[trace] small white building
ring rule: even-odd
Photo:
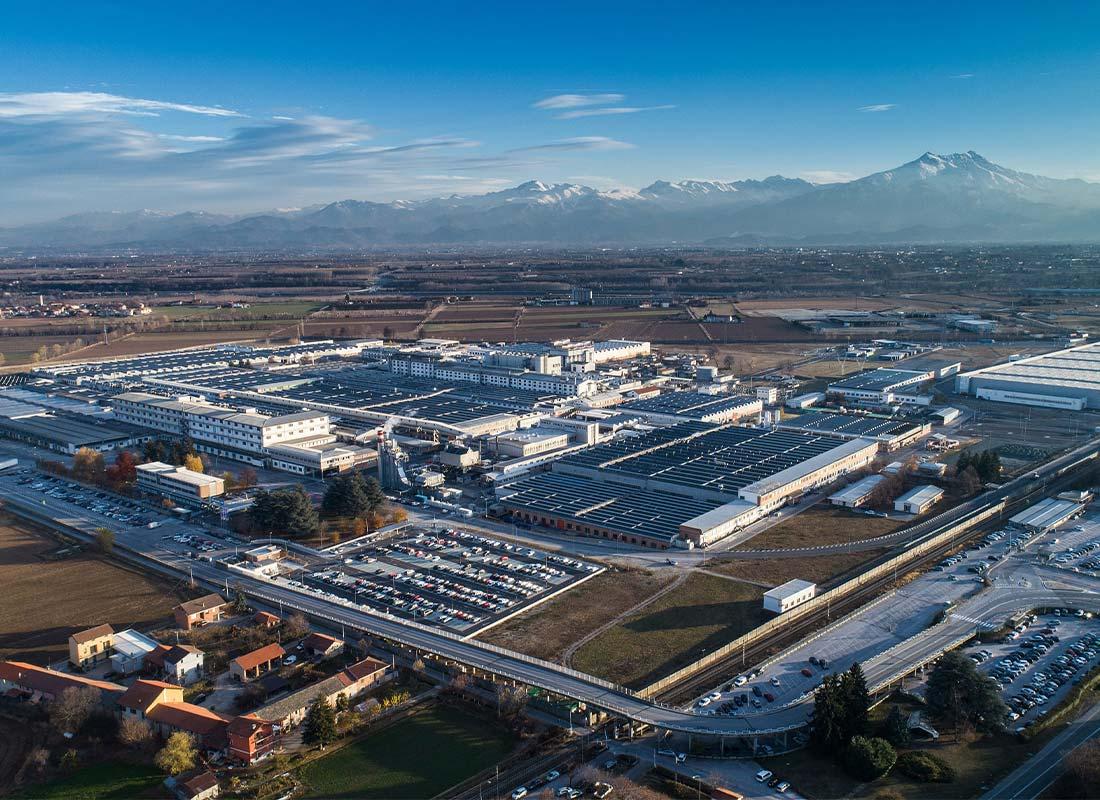
[[[774,405],[778,400],[778,389],[774,386],[762,386],[755,389],[757,399],[761,400],[766,405]]]
[[[204,664],[204,652],[190,645],[175,645],[164,654],[164,674],[169,681],[178,685],[187,686],[197,681],[203,676]]]
[[[846,487],[828,498],[831,504],[844,507],[853,508],[860,506],[870,498],[876,486],[885,480],[884,475],[870,475]]]
[[[114,634],[113,647],[111,662],[113,670],[121,675],[128,675],[141,671],[145,664],[146,656],[158,648],[158,642],[140,632],[128,629]]]
[[[938,424],[946,425],[957,419],[961,413],[960,409],[953,407],[946,407],[932,412],[933,421]]]
[[[931,485],[922,485],[911,490],[896,499],[894,505],[895,511],[913,514],[919,514],[923,513],[941,500],[945,491],[939,487]]]
[[[824,402],[826,397],[824,393],[820,392],[810,392],[786,399],[785,406],[793,410],[804,410]]]
[[[812,599],[816,593],[816,584],[800,579],[793,579],[764,593],[763,598],[764,609],[776,613],[783,613]]]

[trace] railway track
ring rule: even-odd
[[[782,635],[744,649],[741,654],[734,655],[705,669],[652,698],[661,703],[672,705],[688,702],[704,692],[750,668],[775,652],[777,647],[781,650],[793,644],[839,617],[857,610],[889,588],[895,583],[899,575],[887,575],[870,583],[849,595],[831,604],[826,611],[817,613],[792,624]],[[1001,525],[1007,516],[1052,492],[1063,490],[1074,479],[1073,464],[1061,470],[1042,485],[1030,488],[1019,496],[1005,499],[1005,508],[998,516],[977,526],[921,556],[905,567],[904,574],[921,569],[940,560],[950,553],[991,529]],[[902,543],[901,548],[907,548],[936,533],[935,529]],[[988,503],[976,505],[969,513],[979,513],[994,503],[991,499]],[[876,563],[887,560],[897,554],[896,549],[876,560]]]

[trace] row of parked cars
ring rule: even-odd
[[[136,527],[145,526],[154,521],[147,508],[138,502],[119,497],[104,491],[98,491],[57,477],[44,475],[37,477],[28,475],[19,479],[17,483],[47,496],[73,504],[119,522]]]
[[[779,793],[785,793],[791,790],[791,785],[789,781],[783,779],[779,776],[774,774],[771,770],[763,769],[756,773],[755,778],[758,782],[765,784],[770,788],[774,789]]]

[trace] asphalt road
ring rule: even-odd
[[[1040,751],[1011,773],[983,796],[987,800],[1033,800],[1039,796],[1062,775],[1064,758],[1075,749],[1100,734],[1100,703],[1096,703],[1083,714],[1047,743]]]
[[[131,550],[183,576],[190,574],[212,586],[231,585],[272,606],[300,610],[335,625],[366,632],[467,665],[583,701],[592,706],[663,729],[707,735],[751,736],[793,729],[804,724],[812,703],[812,694],[785,707],[760,709],[759,713],[737,717],[696,715],[684,710],[655,704],[611,683],[557,665],[376,612],[369,612],[236,573],[230,573],[205,561],[190,559],[184,547],[172,542],[169,535],[188,530],[209,538],[208,531],[180,521],[156,529],[112,527],[117,531],[117,548]],[[906,641],[863,665],[871,687],[895,679],[895,675],[927,660],[974,631],[976,619],[998,624],[1015,611],[1050,604],[1078,607],[1100,613],[1100,594],[1077,591],[1062,591],[1042,587],[1026,590],[992,588],[963,604],[946,621]],[[106,522],[88,509],[74,507],[61,499],[34,495],[15,483],[13,475],[0,479],[0,494],[8,503],[91,535]]]

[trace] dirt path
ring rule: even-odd
[[[583,646],[619,623],[624,619],[642,610],[671,591],[681,586],[691,574],[691,570],[683,570],[677,578],[667,585],[635,605],[609,620],[568,647],[562,655],[561,663],[565,666],[571,667],[574,654]]]

